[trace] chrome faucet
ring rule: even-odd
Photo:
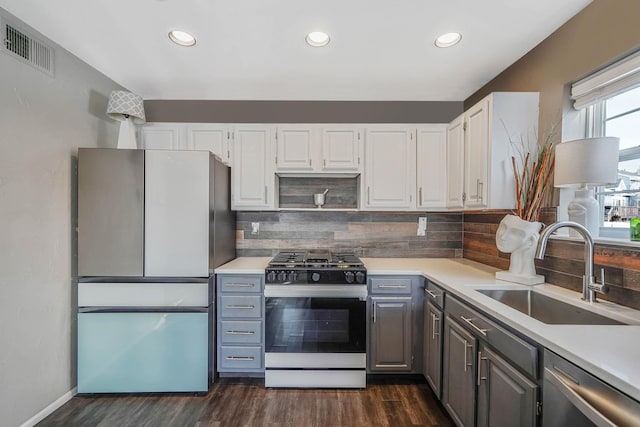
[[[603,293],[607,293],[607,288],[605,287],[604,268],[601,269],[601,284],[597,283],[593,274],[593,261],[594,241],[589,231],[581,224],[571,221],[559,221],[546,227],[541,233],[538,243],[535,258],[543,260],[547,244],[549,238],[557,229],[565,227],[571,228],[577,231],[583,237],[585,244],[584,260],[585,268],[583,279],[583,294],[582,299],[590,303],[596,303],[596,292]]]

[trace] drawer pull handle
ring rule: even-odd
[[[426,293],[430,296],[435,299],[439,297],[441,295],[439,295],[434,292],[430,290],[425,288],[425,293]]]
[[[232,330],[230,331],[226,331],[225,333],[232,335],[252,335],[256,333],[253,331],[236,331]]]
[[[236,283],[229,283],[224,286],[235,287],[253,287],[256,285],[254,284]]]
[[[478,332],[485,336],[487,336],[487,329],[483,329],[478,327],[478,326],[473,323],[473,319],[469,318],[465,318],[464,316],[460,316],[463,321],[464,321],[471,326]]]
[[[386,288],[399,289],[403,289],[407,287],[406,285],[379,285],[378,288]]]
[[[228,305],[224,307],[228,309],[253,309],[256,307],[253,305]]]
[[[239,361],[253,361],[254,359],[254,357],[248,357],[232,356],[228,356],[227,355],[226,360]]]

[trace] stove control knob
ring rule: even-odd
[[[320,273],[316,272],[313,272],[311,276],[311,280],[314,282],[318,282],[320,279]]]
[[[297,276],[296,272],[292,271],[288,273],[288,281],[291,282],[295,282]]]
[[[285,282],[287,278],[287,273],[284,271],[280,271],[277,276],[278,281],[283,282]]]
[[[349,271],[345,272],[345,278],[346,282],[350,284],[354,282],[355,278],[355,274],[353,272]]]
[[[355,275],[357,283],[363,284],[365,281],[366,277],[364,273],[362,272],[357,272]]]
[[[276,279],[276,275],[275,271],[269,271],[269,273],[267,275],[267,281],[270,282],[274,282]]]

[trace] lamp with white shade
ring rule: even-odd
[[[140,96],[126,91],[112,91],[110,95],[107,110],[107,115],[112,118],[121,122],[117,146],[120,149],[137,149],[137,144],[135,134],[135,128],[134,124],[142,124],[146,122],[143,100]]]
[[[570,141],[556,145],[555,156],[554,187],[569,187],[578,188],[575,193],[575,197],[568,205],[569,220],[574,221],[586,227],[593,237],[598,237],[600,225],[600,206],[594,195],[594,191],[591,187],[616,183],[618,176],[619,138],[613,137],[597,137]]]

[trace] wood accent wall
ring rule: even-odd
[[[299,250],[319,248],[353,251],[361,257],[454,258],[462,258],[462,213],[376,212],[359,212],[319,210],[301,211],[253,212],[243,211],[237,213],[237,256],[272,256],[279,251],[295,249]],[[427,227],[426,236],[416,236],[418,216],[427,216]],[[255,235],[251,234],[251,222],[260,222],[260,232]]]
[[[278,186],[279,190],[279,208],[315,208],[313,195],[316,193],[323,193],[325,189],[330,189],[325,198],[325,204],[322,209],[339,208],[347,208],[356,209],[358,206],[358,197],[359,177],[347,178],[321,177],[300,178],[298,177],[280,177]]]
[[[609,288],[609,293],[597,297],[640,310],[640,250],[636,248],[612,244],[596,244],[594,254],[594,271],[600,281],[600,268],[605,267],[605,280]],[[498,251],[495,242],[495,236],[500,220],[510,211],[495,211],[491,212],[464,212],[463,257],[506,270],[509,266],[509,255]],[[582,290],[582,276],[584,272],[584,243],[577,241],[550,239],[544,260],[536,261],[537,273],[545,276],[546,282],[579,292]],[[542,223],[549,224],[555,221],[555,208],[547,208],[543,213]]]

